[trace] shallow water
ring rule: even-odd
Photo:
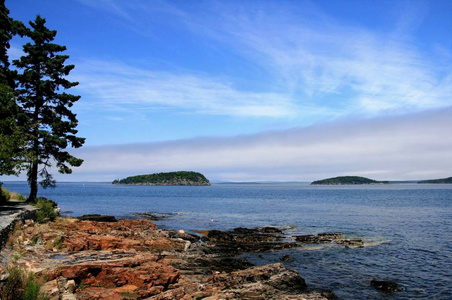
[[[287,267],[299,270],[302,277],[306,279],[309,286],[330,289],[342,299],[452,299],[452,236],[451,231],[452,209],[452,185],[421,185],[415,184],[356,186],[312,186],[300,184],[218,184],[205,187],[119,186],[106,183],[62,183],[54,190],[40,190],[40,195],[57,201],[64,215],[77,216],[93,213],[114,215],[118,217],[129,217],[135,212],[175,213],[165,220],[158,222],[158,226],[189,231],[243,227],[277,226],[287,228],[288,234],[315,234],[325,232],[339,232],[348,236],[364,238],[369,247],[350,249],[337,246],[313,246],[276,252],[265,253],[260,256],[252,254],[248,255],[249,260],[257,264],[279,262],[282,255],[289,254],[296,260],[285,263]],[[401,285],[401,291],[393,294],[383,294],[368,284],[373,278],[396,281]],[[4,183],[5,188],[27,194],[27,186],[22,183]]]

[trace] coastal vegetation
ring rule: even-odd
[[[40,223],[52,222],[56,219],[59,214],[58,209],[58,205],[56,202],[43,197],[38,197],[32,202],[27,203],[35,206],[38,210],[36,214],[36,221]],[[1,187],[2,184],[0,182],[0,205],[8,205],[8,201],[21,202],[26,202],[27,200],[23,195],[18,193],[10,192],[5,188]]]
[[[44,280],[37,278],[34,273],[27,271],[23,268],[17,267],[13,267],[8,270],[9,271],[9,275],[7,279],[0,292],[1,299],[8,300],[14,300],[18,299],[25,300],[45,300],[50,299],[46,293],[40,293],[41,285]]]
[[[448,178],[439,179],[425,180],[420,181],[417,183],[424,184],[452,184],[452,177],[448,177]]]
[[[3,189],[1,182],[0,185],[0,205],[4,203],[5,203],[10,200],[10,194],[4,187]]]
[[[57,32],[46,27],[46,20],[38,15],[34,21],[30,21],[28,27],[21,22],[9,17],[9,11],[1,0],[0,5],[0,21],[2,25],[0,30],[0,100],[0,175],[18,175],[21,171],[26,171],[30,188],[30,193],[27,201],[32,202],[36,200],[38,189],[38,179],[42,179],[39,183],[43,188],[55,186],[55,181],[50,173],[53,162],[60,173],[67,174],[72,172],[71,168],[80,166],[84,160],[72,156],[66,149],[70,144],[73,148],[80,148],[84,143],[84,138],[76,137],[78,121],[75,115],[70,109],[80,96],[69,94],[67,90],[79,84],[65,79],[75,66],[65,64],[69,56],[59,53],[66,51],[66,47],[53,42]],[[9,61],[8,52],[10,41],[15,35],[30,40],[23,45],[23,56],[16,60]]]
[[[315,181],[310,184],[313,185],[354,185],[373,184],[386,184],[390,182],[386,181],[378,181],[371,179],[363,177],[357,176],[338,176],[340,177],[329,178]]]
[[[197,172],[189,171],[179,171],[175,172],[167,172],[133,176],[118,180],[114,180],[112,184],[135,185],[210,185],[209,180],[202,174]]]

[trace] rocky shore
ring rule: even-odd
[[[162,230],[149,220],[124,220],[104,222],[67,218],[59,218],[54,222],[39,224],[30,220],[18,223],[1,253],[0,279],[4,282],[7,278],[9,270],[14,267],[22,267],[34,273],[42,281],[41,293],[47,294],[50,299],[229,299],[335,299],[331,292],[310,290],[303,279],[297,271],[287,269],[280,263],[261,266],[254,266],[246,261],[240,259],[236,256],[245,251],[267,251],[288,248],[299,247],[306,243],[337,243],[349,247],[343,236],[336,234],[287,238],[280,229],[271,227],[251,229],[241,228],[226,232],[216,230],[205,232],[203,236],[188,234],[182,231]]]

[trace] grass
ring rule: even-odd
[[[9,201],[11,197],[9,191],[6,189],[2,187],[1,187],[1,183],[0,185],[0,189],[1,188],[0,194],[0,204],[4,204],[8,201]]]
[[[2,183],[0,183],[0,189],[1,187],[0,196],[0,205],[3,204],[7,204],[7,202],[12,200],[16,201],[25,202],[26,200],[26,198],[22,194],[8,191],[7,189],[2,187]]]

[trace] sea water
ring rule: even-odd
[[[57,201],[63,216],[77,216],[94,213],[112,215],[121,218],[131,217],[135,212],[148,212],[169,214],[168,218],[157,223],[162,228],[181,229],[191,232],[215,229],[226,230],[238,227],[251,227],[274,226],[285,228],[288,235],[315,234],[326,232],[337,232],[349,237],[362,238],[367,247],[351,249],[332,245],[311,246],[281,251],[244,255],[252,262],[258,265],[279,262],[283,255],[289,254],[294,260],[284,263],[288,268],[297,269],[310,287],[332,290],[341,299],[452,299],[452,185],[403,184],[358,186],[313,186],[302,184],[214,184],[210,186],[123,186],[106,183],[60,183],[56,189],[40,190],[39,195]],[[398,282],[401,291],[391,294],[386,294],[375,289],[368,283],[374,278],[380,280],[388,280]],[[3,186],[10,190],[26,194],[29,188],[23,183],[6,182]]]

